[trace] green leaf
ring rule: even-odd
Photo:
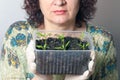
[[[38,48],[42,48],[43,50],[43,46],[39,45],[35,46]]]
[[[69,45],[70,41],[68,41],[65,46],[65,48]]]

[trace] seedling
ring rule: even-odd
[[[45,44],[43,46],[41,45],[36,45],[37,48],[41,48],[42,50],[46,50],[47,49],[47,45],[45,40]]]
[[[80,47],[81,47],[82,50],[88,49],[86,48],[91,44],[87,43],[89,42],[85,43],[80,42],[78,45]]]
[[[36,45],[37,48],[41,48],[42,50],[46,50],[48,48],[46,38],[52,34],[48,33],[50,34],[47,34],[43,33],[45,34],[38,32],[37,35],[38,36],[41,38],[45,38],[43,46],[42,44],[40,45]]]
[[[58,36],[58,40],[59,38],[62,43],[63,44],[59,47],[55,47],[55,49],[62,50],[66,50],[67,46],[69,45],[70,41],[69,42],[68,40],[66,44],[64,38],[65,38],[63,34],[59,35]]]
[[[69,45],[70,41],[69,41],[65,44],[63,44],[59,47],[55,47],[55,49],[60,50],[66,50],[67,46]]]

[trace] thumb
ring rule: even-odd
[[[26,50],[26,55],[27,59],[28,69],[29,71],[35,73],[36,71],[36,65],[34,61],[35,59],[34,46],[35,45],[33,40],[31,40]]]

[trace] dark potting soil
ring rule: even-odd
[[[62,39],[50,37],[46,39],[36,40],[36,49],[43,50],[43,48],[42,48],[43,46],[45,50],[89,50],[89,45],[87,46],[85,45],[90,44],[86,41],[83,41],[78,38],[75,38],[67,36],[68,37],[64,37],[64,39]],[[42,46],[42,47],[38,47],[38,46]]]

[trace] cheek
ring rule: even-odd
[[[77,13],[79,9],[79,1],[77,0],[74,1],[74,0],[70,2],[68,7],[72,14],[77,14]]]
[[[78,12],[80,6],[79,1],[76,1],[73,6],[74,6],[74,10]]]
[[[40,9],[43,11],[45,11],[49,10],[50,6],[50,2],[47,0],[39,0]]]
[[[49,5],[45,4],[47,5],[43,4],[39,6],[41,7],[40,8],[43,14],[44,16],[44,14],[48,14],[50,9]]]
[[[77,15],[79,8],[80,7],[75,6],[70,8],[70,12],[71,16],[75,17]]]

